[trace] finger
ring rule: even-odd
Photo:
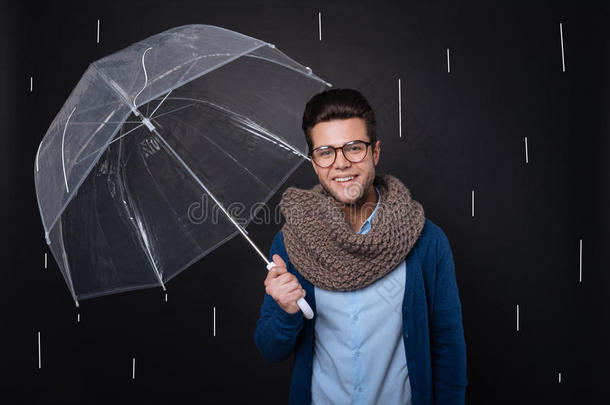
[[[277,272],[275,272],[269,271],[264,281],[264,285],[267,286],[273,283],[278,276]]]
[[[303,297],[303,292],[300,290],[295,290],[289,293],[288,293],[283,296],[285,305],[286,304],[296,304],[296,303],[299,299]]]
[[[294,281],[294,282],[298,283],[296,277],[290,273],[284,273],[280,275],[269,274],[265,281],[265,285],[267,292],[272,291],[277,295],[282,291],[286,291],[286,288],[284,287]]]
[[[297,280],[295,276],[292,274],[287,272],[282,274],[277,277],[277,283],[280,285],[284,285],[290,282],[295,281]]]
[[[300,284],[295,280],[281,285],[277,287],[279,293],[282,294],[290,294],[294,292],[298,292],[302,289]]]
[[[276,266],[287,268],[286,264],[279,254],[274,254],[272,258],[273,258],[273,262],[277,265]]]
[[[284,274],[288,273],[285,267],[275,266],[271,268],[268,273],[268,276],[272,278],[276,278],[281,275]]]

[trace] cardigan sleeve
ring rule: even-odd
[[[436,282],[430,326],[430,342],[432,361],[432,374],[435,404],[465,404],[465,390],[467,385],[466,368],[466,348],[462,320],[461,306],[456,279],[454,262],[451,247],[445,234],[442,232],[437,245]]]
[[[296,339],[303,326],[303,316],[301,311],[291,314],[284,311],[269,294],[265,294],[254,336],[256,345],[263,358],[271,362],[278,362],[284,360],[289,357],[293,350],[295,345]],[[272,243],[269,255],[271,261],[274,254],[280,255],[287,265],[289,263],[288,256],[284,246],[282,234],[280,230],[276,235]]]

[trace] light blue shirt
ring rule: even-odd
[[[348,292],[337,292],[315,287],[316,317],[314,332],[313,368],[311,389],[313,405],[334,404],[368,404],[411,404],[411,389],[402,334],[402,303],[404,292],[406,268],[404,260],[394,270],[365,288]],[[379,193],[377,189],[378,201],[374,211],[361,227],[358,233],[365,234],[370,231],[371,225],[379,207]]]

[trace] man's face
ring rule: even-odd
[[[347,160],[339,148],[336,152],[336,159],[331,166],[323,168],[312,162],[313,167],[323,188],[339,202],[346,204],[353,204],[365,201],[367,193],[371,192],[375,174],[375,167],[378,163],[380,151],[380,144],[378,140],[375,145],[368,146],[366,156],[362,161],[354,163]],[[369,141],[364,120],[360,118],[351,118],[333,120],[316,124],[311,131],[311,137],[314,149],[323,146],[342,147],[345,143],[355,140]],[[354,177],[346,182],[341,180],[350,177]]]

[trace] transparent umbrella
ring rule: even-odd
[[[307,156],[307,147],[300,126],[302,112],[308,98],[331,85],[269,43],[219,27],[204,25],[189,25],[172,29],[143,40],[91,64],[53,121],[39,146],[34,167],[36,192],[46,239],[76,304],[82,299],[129,290],[159,286],[165,289],[165,283],[217,247],[241,232],[269,267],[273,265],[248,237],[245,228],[273,194]],[[203,201],[199,214],[194,215],[192,208]]]

